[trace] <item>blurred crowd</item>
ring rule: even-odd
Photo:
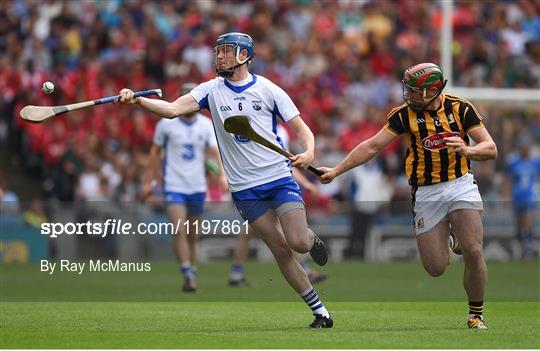
[[[438,1],[399,0],[280,1],[175,1],[109,0],[104,1],[13,0],[0,2],[0,140],[19,160],[26,172],[41,180],[44,197],[65,200],[102,200],[139,201],[140,185],[157,118],[138,108],[109,104],[73,112],[41,124],[31,124],[21,120],[17,114],[24,105],[58,105],[114,95],[125,86],[137,91],[162,87],[165,100],[175,100],[183,83],[204,81],[213,77],[213,44],[218,35],[230,31],[246,32],[254,37],[256,56],[250,71],[270,78],[287,91],[299,108],[302,117],[315,133],[319,165],[333,165],[346,153],[381,127],[389,110],[402,102],[401,77],[405,68],[420,62],[439,62],[442,10]],[[533,1],[456,1],[453,25],[454,85],[472,87],[540,88],[540,3]],[[478,107],[499,146],[499,161],[478,165],[477,174],[483,193],[489,193],[498,179],[492,175],[503,170],[505,157],[512,151],[514,141],[524,130],[540,141],[539,109],[537,105],[501,106],[491,103],[478,103]],[[409,196],[403,169],[404,141],[392,144],[376,162],[378,185],[396,189],[385,196],[405,199]],[[309,202],[331,211],[332,206],[328,199],[346,200],[349,188],[342,183],[323,187]],[[43,81],[54,81],[57,90],[49,96],[40,91]],[[292,135],[292,152],[299,150]]]

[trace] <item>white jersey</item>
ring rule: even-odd
[[[286,129],[283,125],[279,124],[278,125],[277,130],[277,134],[280,138],[282,147],[286,150],[289,150],[289,142],[290,138],[288,133]]]
[[[277,135],[278,117],[286,122],[299,115],[299,111],[290,98],[282,89],[264,77],[250,74],[248,82],[241,86],[235,86],[221,76],[201,84],[189,92],[197,101],[201,108],[208,108],[211,113],[225,171],[231,192],[236,192],[280,179],[291,175],[290,162],[283,156],[257,143],[225,131],[223,123],[229,117],[237,115],[244,115],[249,117],[252,128],[266,139],[282,147],[281,140]]]
[[[211,121],[202,114],[197,114],[193,122],[187,122],[180,118],[170,119],[162,119],[157,123],[153,141],[155,145],[163,146],[165,153],[163,164],[163,187],[165,192],[177,192],[187,194],[206,192],[205,161],[205,147],[217,147],[215,136]]]

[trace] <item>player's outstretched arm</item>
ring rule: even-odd
[[[134,98],[133,95],[133,91],[129,89],[122,89],[119,94],[120,96],[119,102],[126,104],[137,104],[150,111],[164,118],[175,118],[181,115],[192,113],[198,111],[200,108],[198,103],[192,95],[188,94],[181,96],[172,103],[163,100],[140,97]]]
[[[381,151],[385,147],[394,140],[397,136],[382,128],[377,134],[356,146],[336,167],[331,168],[322,167],[318,169],[324,173],[320,178],[321,182],[325,184],[331,182],[335,177],[369,161]]]

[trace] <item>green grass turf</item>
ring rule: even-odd
[[[246,271],[254,285],[249,288],[230,288],[226,286],[228,262],[215,262],[199,266],[199,293],[190,295],[180,293],[177,266],[172,262],[153,263],[151,273],[86,273],[78,277],[70,273],[47,276],[35,265],[3,265],[1,272],[1,304],[0,347],[5,348],[540,348],[540,301],[539,266],[537,262],[523,263],[489,263],[490,275],[485,306],[488,332],[469,331],[465,324],[465,300],[461,282],[462,262],[457,262],[439,279],[430,278],[423,272],[419,262],[403,262],[387,264],[348,262],[329,265],[323,270],[332,277],[317,287],[335,318],[335,327],[330,330],[310,330],[304,327],[313,320],[308,309],[284,282],[273,263],[250,263]]]
[[[540,347],[540,334],[538,326],[538,303],[528,302],[521,303],[493,302],[488,304],[488,331],[474,331],[466,329],[461,303],[453,302],[332,302],[327,304],[335,316],[335,327],[330,330],[310,330],[304,327],[311,320],[304,306],[299,303],[287,302],[181,302],[138,302],[26,303],[16,302],[3,305],[1,334],[3,348],[536,348]]]
[[[181,283],[178,265],[173,262],[153,262],[151,272],[86,272],[81,275],[69,272],[49,274],[40,272],[37,264],[18,265],[14,264],[0,265],[0,290],[3,301],[226,301],[298,301],[298,295],[288,286],[275,263],[259,263],[251,262],[246,265],[246,275],[253,285],[248,289],[236,289],[227,287],[228,272],[231,263],[225,260],[198,265],[198,283],[200,290],[195,294],[179,294]],[[318,286],[319,295],[333,301],[462,301],[465,297],[462,282],[463,263],[458,261],[449,266],[443,276],[436,278],[429,277],[419,262],[367,263],[356,261],[347,261],[340,263],[330,263],[320,270],[332,277]],[[486,294],[487,301],[540,301],[540,265],[536,262],[488,262],[489,278]]]

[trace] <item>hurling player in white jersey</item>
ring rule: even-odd
[[[301,118],[298,110],[288,95],[279,87],[266,78],[250,73],[248,67],[255,54],[253,40],[249,35],[241,33],[227,33],[218,37],[215,46],[215,68],[219,76],[196,87],[188,94],[180,96],[172,103],[157,99],[134,98],[132,89],[120,90],[120,103],[137,104],[165,118],[171,118],[205,109],[210,110],[226,176],[233,199],[242,217],[249,222],[250,226],[262,239],[272,252],[285,278],[311,309],[315,318],[310,328],[328,328],[333,326],[333,319],[308,280],[307,274],[293,256],[292,250],[301,253],[309,252],[316,264],[323,265],[327,263],[327,253],[324,244],[307,225],[306,214],[299,186],[292,177],[291,167],[306,168],[314,158],[314,135]],[[305,151],[288,160],[279,154],[245,138],[227,133],[223,123],[228,118],[237,115],[249,116],[252,128],[265,138],[280,145],[280,139],[276,134],[278,118],[286,122],[298,134],[298,139]]]
[[[230,269],[228,282],[230,286],[250,286],[249,281],[245,279],[244,270],[249,250],[249,244],[253,236],[253,232],[249,232],[238,236],[237,243],[233,253],[233,262]],[[293,252],[294,256],[306,272],[309,280],[313,284],[318,283],[328,278],[328,276],[317,271],[311,268],[306,261],[308,255]],[[310,181],[300,170],[293,168],[293,174],[294,178],[304,191],[310,192],[312,196],[316,196],[318,192],[317,186]],[[280,123],[277,128],[277,135],[281,140],[283,148],[289,150],[289,136],[287,131],[284,126]]]
[[[196,253],[197,235],[187,235],[188,227],[184,225],[187,221],[190,234],[195,232],[196,224],[201,218],[203,212],[207,186],[205,174],[205,161],[208,156],[221,164],[217,143],[211,121],[201,113],[189,113],[174,119],[162,119],[157,123],[150,153],[148,169],[145,175],[143,190],[146,195],[151,192],[152,186],[158,177],[162,150],[164,154],[162,168],[163,192],[167,214],[176,231],[172,241],[173,250],[181,266],[181,272],[184,279],[182,289],[186,292],[196,292],[195,276],[196,272]],[[188,93],[195,85],[191,83],[185,83],[182,88],[182,94]],[[226,188],[226,180],[223,176],[220,183]]]

